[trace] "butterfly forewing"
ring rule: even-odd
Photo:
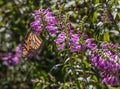
[[[22,56],[24,56],[28,55],[28,53],[30,49],[30,40],[32,35],[31,31],[30,34],[29,32],[23,44],[22,49]]]

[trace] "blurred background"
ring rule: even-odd
[[[102,39],[103,36],[105,40],[110,41],[110,39],[115,43],[116,43],[120,42],[119,32],[120,30],[120,10],[119,12],[120,7],[120,3],[116,2],[120,0],[113,1],[115,0],[110,0],[111,2],[108,3],[109,0],[102,0],[103,1],[95,0],[0,0],[0,89],[80,89],[76,86],[79,86],[80,82],[77,85],[75,81],[72,81],[73,77],[70,76],[66,81],[65,78],[67,71],[62,69],[62,65],[65,61],[63,55],[60,55],[60,52],[57,51],[54,41],[54,39],[50,37],[45,37],[45,34],[42,34],[42,37],[43,41],[42,46],[37,55],[31,58],[22,58],[16,59],[12,61],[6,61],[6,59],[2,59],[3,55],[8,55],[6,56],[10,58],[13,57],[16,51],[16,47],[18,47],[20,43],[22,43],[30,29],[30,23],[34,20],[34,16],[33,14],[34,10],[41,8],[51,8],[52,11],[56,14],[58,14],[57,12],[61,11],[58,15],[64,16],[65,14],[69,14],[70,18],[71,19],[68,20],[72,22],[72,26],[76,29],[80,27],[81,21],[84,16],[87,16],[87,21],[83,21],[84,25],[84,31],[89,34],[90,37],[94,37],[97,40]],[[108,20],[103,22],[102,21],[101,17],[106,9],[107,13],[108,14],[112,14],[112,16],[108,22]],[[100,84],[96,85],[96,86],[100,87],[101,85]],[[101,89],[107,89],[106,87],[104,88],[98,88]],[[104,22],[104,26],[101,27],[101,26]],[[109,30],[109,34],[105,31],[107,31]],[[108,17],[109,19],[109,15],[107,15]],[[101,31],[101,34],[97,34],[100,33]],[[100,29],[105,29],[103,30]],[[103,33],[106,32],[105,34]]]

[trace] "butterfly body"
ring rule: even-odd
[[[39,49],[42,43],[42,40],[39,36],[39,35],[34,32],[30,31],[32,32],[29,32],[23,44],[22,51],[22,56],[27,56],[28,55],[30,51],[35,51]]]

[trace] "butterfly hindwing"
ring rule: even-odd
[[[31,44],[30,45],[33,50],[36,50],[40,48],[42,41],[42,40],[37,34],[33,34],[31,41]]]

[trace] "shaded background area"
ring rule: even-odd
[[[97,40],[101,40],[104,36],[104,40],[111,41],[115,42],[116,43],[120,42],[119,32],[120,30],[120,14],[118,9],[120,8],[120,7],[117,2],[117,1],[111,4],[107,4],[108,2],[109,1],[105,0],[100,1],[100,5],[96,2],[100,0],[0,0],[0,59],[1,59],[2,58],[2,54],[8,52],[14,52],[17,45],[23,42],[27,33],[30,31],[30,23],[33,21],[34,17],[33,13],[35,9],[44,8],[51,8],[51,10],[56,14],[54,15],[59,15],[63,16],[68,13],[70,17],[69,21],[71,21],[74,28],[76,29],[80,27],[82,18],[87,15],[87,20],[82,23],[84,23],[83,27],[84,31],[89,34],[90,37],[94,37]],[[32,58],[22,58],[18,59],[20,60],[19,64],[12,65],[6,66],[4,61],[0,60],[0,85],[0,89],[59,89],[70,89],[68,88],[75,89],[79,89],[75,87],[80,86],[81,81],[77,85],[75,81],[71,80],[75,78],[69,75],[68,79],[65,79],[67,72],[67,71],[63,69],[61,64],[64,64],[65,58],[57,51],[56,46],[54,42],[54,38],[48,37],[44,37],[47,35],[43,34],[42,35],[43,42],[42,46],[37,55]],[[108,14],[112,14],[111,21],[113,21],[113,23],[109,22],[110,21],[103,22],[105,26],[101,27],[100,25],[102,13],[104,12],[105,8],[107,8]],[[97,87],[104,86],[106,87],[106,85],[101,85],[101,83],[98,84],[99,80],[95,83]],[[117,14],[113,14],[116,8],[117,7],[112,7],[112,5],[114,6],[118,5],[116,13]],[[108,31],[109,29],[109,34],[105,31]],[[105,7],[105,4],[109,6]],[[99,5],[99,7],[96,6]],[[106,16],[109,17],[109,15]]]

